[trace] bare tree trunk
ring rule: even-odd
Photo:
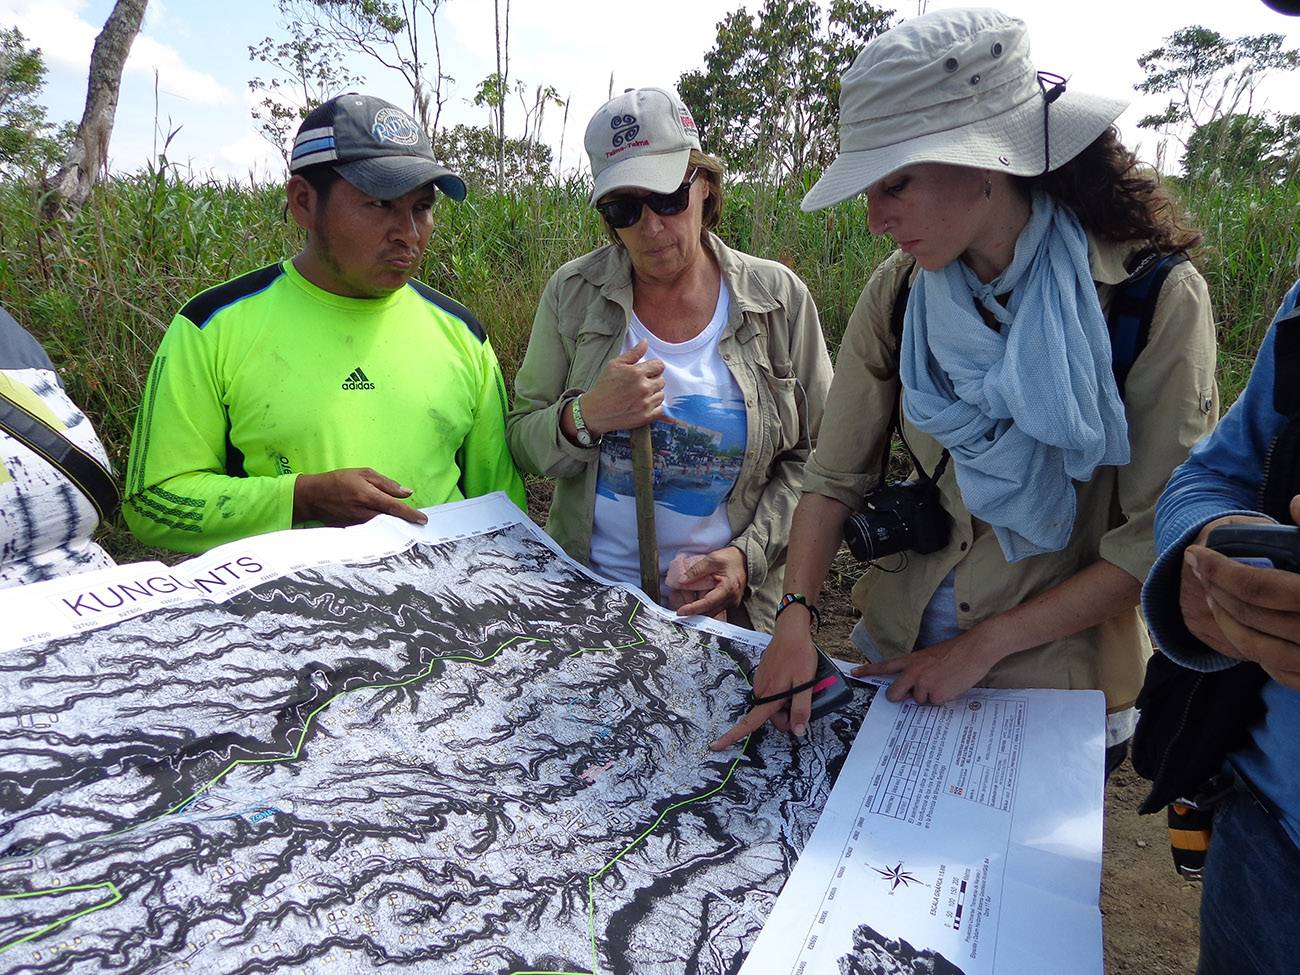
[[[504,34],[504,41],[502,35],[503,25],[499,0],[494,1],[497,79],[499,84],[498,103],[496,107],[497,149],[497,179],[499,192],[505,193],[505,110],[509,87],[509,36],[510,0],[505,1]]]
[[[495,43],[496,51],[496,78],[498,86],[497,95],[498,99],[496,124],[497,132],[497,177],[498,193],[504,192],[504,144],[503,121],[503,107],[505,99],[504,80],[502,73],[502,64],[500,0],[494,0]]]
[[[148,0],[117,0],[95,43],[91,57],[85,110],[68,154],[59,170],[47,184],[42,214],[46,220],[71,218],[84,204],[105,161],[118,101],[122,72],[133,42],[140,29]]]

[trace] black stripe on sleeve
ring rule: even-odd
[[[202,292],[184,305],[179,314],[200,329],[204,328],[215,314],[229,306],[263,291],[284,273],[282,266],[276,263],[238,277]]]
[[[412,280],[408,283],[422,298],[463,322],[466,326],[477,338],[481,342],[485,342],[487,338],[485,330],[475,315],[464,305],[419,281]]]

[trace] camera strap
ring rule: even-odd
[[[915,469],[923,480],[933,486],[943,474],[950,459],[949,451],[945,447],[932,475],[928,473],[904,436],[901,412],[901,397],[902,385],[896,362],[895,377],[897,381],[893,406],[881,458],[880,484],[886,483],[893,439],[896,433],[910,458]],[[890,331],[894,340],[896,356],[900,354],[906,308],[910,292],[909,272],[904,278],[891,310]]]

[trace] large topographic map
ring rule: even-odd
[[[742,712],[758,644],[754,635],[719,624],[684,625],[627,590],[601,583],[567,560],[502,497],[434,508],[424,530],[383,518],[356,529],[282,533],[232,545],[173,568],[150,563],[0,593],[0,972],[364,972],[379,967],[454,973],[734,972],[738,969],[814,824],[866,704],[816,723],[798,747],[778,732],[756,737],[745,749],[713,755],[706,744]]]

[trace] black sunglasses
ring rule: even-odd
[[[690,201],[690,190],[700,171],[697,167],[678,189],[669,193],[649,193],[643,196],[631,196],[619,197],[595,207],[612,229],[624,229],[634,225],[640,220],[644,206],[649,206],[657,215],[668,216],[679,214],[688,208]]]

